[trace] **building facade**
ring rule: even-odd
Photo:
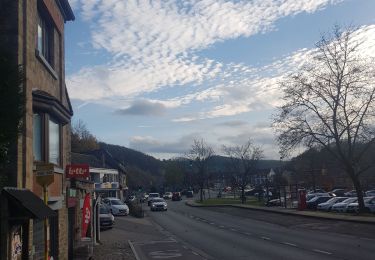
[[[74,20],[74,15],[70,6],[68,0],[0,0],[1,32],[1,49],[10,53],[15,62],[22,66],[24,75],[22,87],[25,100],[25,113],[22,120],[23,128],[19,137],[15,156],[11,159],[15,162],[12,172],[12,177],[7,185],[13,188],[2,189],[1,210],[13,207],[16,203],[19,209],[14,216],[2,214],[0,259],[44,259],[46,250],[56,259],[68,259],[68,217],[66,195],[65,166],[70,163],[70,120],[73,114],[65,83],[64,30],[66,22]],[[49,167],[49,175],[53,176],[53,182],[47,187],[48,197],[48,208],[52,210],[54,215],[46,209],[44,214],[37,214],[38,210],[35,205],[39,203],[37,199],[30,205],[26,200],[32,196],[43,199],[44,193],[43,188],[39,183],[37,176],[45,165]],[[14,243],[18,239],[22,241],[16,245],[21,246],[21,253],[14,251]],[[47,229],[48,234],[44,232],[45,218],[48,218]],[[13,233],[16,226],[16,235]]]

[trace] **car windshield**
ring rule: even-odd
[[[109,214],[110,212],[108,208],[103,206],[101,206],[100,209],[100,214]]]
[[[151,201],[155,202],[164,202],[164,199],[160,198],[156,198]]]
[[[124,205],[124,203],[119,200],[111,200],[112,205]]]
[[[157,193],[150,193],[149,196],[150,198],[154,198],[159,197],[159,194]]]
[[[337,201],[339,200],[337,199],[340,199],[335,197],[330,199],[325,203],[333,203]]]
[[[357,198],[349,198],[345,200],[341,203],[352,203],[357,201]]]

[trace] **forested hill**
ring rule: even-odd
[[[158,173],[162,166],[162,162],[155,158],[138,151],[121,146],[117,145],[108,144],[100,142],[99,144],[100,148],[106,150],[118,161],[126,166],[127,165],[135,166],[140,169],[147,172],[154,173]]]

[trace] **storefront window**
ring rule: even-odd
[[[33,148],[34,160],[37,161],[42,161],[42,118],[40,114],[34,114],[33,119]]]
[[[59,125],[55,121],[50,119],[49,122],[49,162],[59,165],[60,163],[60,132]]]

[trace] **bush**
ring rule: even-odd
[[[139,218],[143,218],[144,216],[144,212],[142,208],[141,204],[140,204],[136,202],[133,202],[129,203],[129,212],[130,212],[129,214],[135,217]]]

